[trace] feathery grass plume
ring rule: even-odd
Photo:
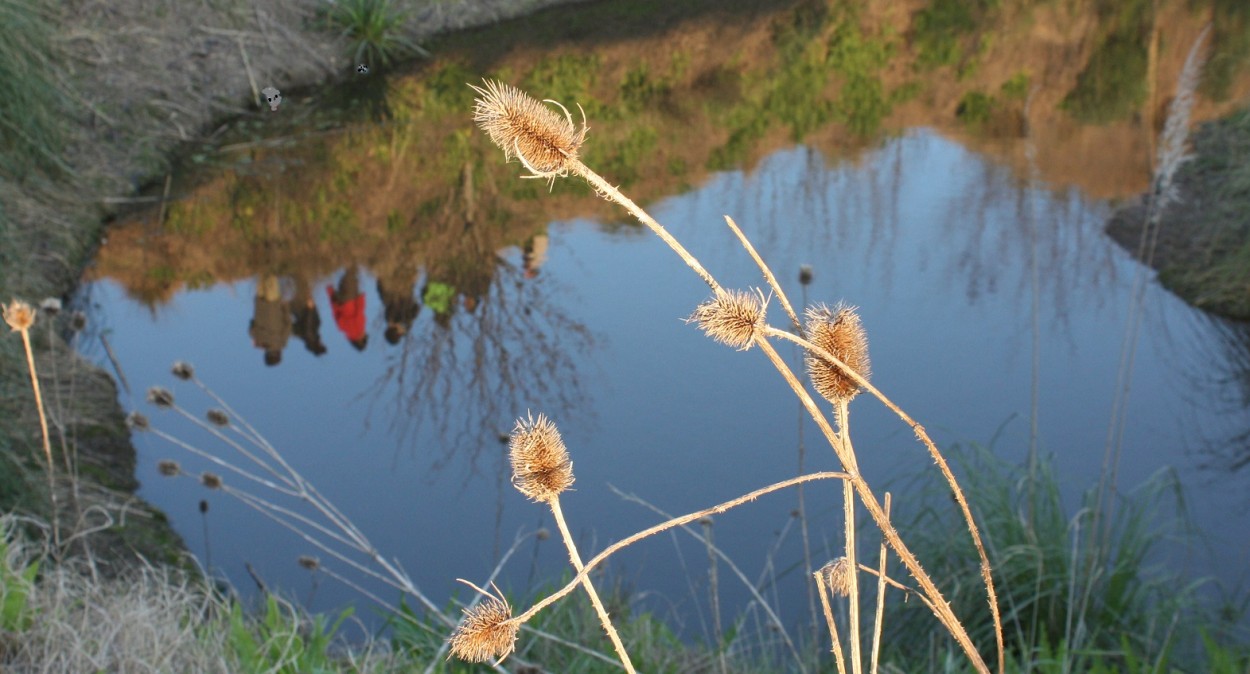
[[[169,408],[173,406],[174,402],[174,396],[169,390],[158,386],[154,386],[148,389],[147,398],[148,402],[160,408]]]
[[[763,331],[766,322],[767,300],[760,289],[756,289],[754,294],[746,291],[725,291],[699,305],[691,316],[687,318],[687,322],[696,322],[705,333],[717,341],[741,350],[747,350],[753,345],[755,336]]]
[[[478,605],[463,610],[465,616],[449,638],[450,655],[469,662],[486,662],[494,658],[496,663],[501,662],[514,650],[520,623],[511,621],[512,609],[502,595],[495,596],[463,580],[461,580],[486,596]]]
[[[809,308],[806,312],[807,324],[806,328],[811,342],[836,357],[865,379],[870,378],[870,362],[868,354],[866,336],[855,308],[839,304],[833,310],[824,305]],[[817,392],[832,403],[848,402],[858,394],[861,386],[840,368],[809,352],[805,359],[810,378]]]
[[[201,484],[207,488],[215,490],[222,488],[222,480],[220,476],[214,473],[205,471],[201,474],[200,479]]]
[[[150,424],[148,418],[140,412],[133,411],[126,416],[126,425],[131,429],[137,431],[146,431],[150,429]]]
[[[230,424],[229,416],[224,411],[217,409],[211,409],[206,412],[206,419],[214,425],[224,427]]]
[[[578,151],[584,141],[587,130],[583,114],[582,128],[578,131],[568,110],[554,100],[541,102],[512,86],[492,80],[483,80],[484,87],[468,85],[481,95],[475,101],[474,120],[504,152],[507,159],[516,158],[537,177],[551,179],[567,176],[572,161],[577,161]],[[543,102],[559,106],[564,113],[562,117]]]
[[[180,475],[182,471],[179,463],[173,460],[160,460],[157,465],[159,474],[166,477],[174,477]]]
[[[4,321],[8,324],[12,331],[19,332],[28,331],[33,324],[35,319],[36,310],[28,303],[14,298],[9,304],[3,307],[3,315]]]
[[[574,483],[571,460],[557,428],[545,415],[540,414],[537,418],[518,419],[509,444],[510,459],[513,470],[512,484],[523,494],[535,501],[551,501]]]
[[[850,592],[850,578],[851,570],[850,565],[846,557],[840,557],[823,566],[819,571],[825,577],[828,587],[833,594],[839,596],[848,596]]]
[[[184,381],[191,380],[194,376],[194,369],[191,364],[181,360],[175,362],[171,368],[171,373],[177,378]]]

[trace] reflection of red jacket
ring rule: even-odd
[[[335,292],[333,286],[327,286],[326,290],[329,297],[335,321],[338,327],[345,335],[349,341],[356,342],[365,335],[365,294],[360,294],[355,297],[340,303],[335,301]]]

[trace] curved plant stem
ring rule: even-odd
[[[799,484],[821,479],[849,479],[849,474],[842,472],[818,472],[781,481],[753,491],[731,500],[708,508],[671,519],[629,536],[609,546],[587,562],[581,571],[563,587],[536,603],[523,613],[513,618],[512,622],[524,623],[546,607],[570,593],[588,576],[589,572],[619,550],[648,537],[675,527],[694,522],[703,517],[721,513],[775,491]]]
[[[605,632],[610,639],[626,671],[633,674],[635,670],[628,654],[589,576],[583,576],[581,582],[599,618]],[[576,571],[580,573],[584,567],[572,536],[568,528],[557,496],[547,501],[561,534],[568,552],[570,561]]]

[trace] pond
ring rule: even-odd
[[[83,291],[101,335],[89,355],[123,375],[125,406],[145,412],[160,431],[235,463],[245,460],[202,427],[143,402],[148,385],[166,386],[196,416],[227,403],[437,603],[468,594],[457,577],[481,584],[509,552],[497,582],[518,596],[559,581],[568,561],[558,541],[533,535],[555,527],[547,508],[527,501],[510,483],[505,440],[517,419],[542,412],[556,421],[572,456],[577,483],[561,502],[585,556],[663,518],[626,494],[673,514],[695,511],[804,471],[840,468],[765,357],[715,344],[685,320],[708,290],[659,240],[577,180],[530,181],[471,125],[472,92],[463,84],[494,76],[585,110],[591,129],[583,158],[662,222],[727,288],[761,287],[759,270],[724,224],[726,214],[738,222],[796,302],[856,305],[868,335],[874,384],[929,430],[940,447],[982,445],[1007,461],[1023,462],[1032,448],[1051,457],[1070,504],[1097,483],[1108,447],[1119,448],[1117,483],[1124,492],[1166,469],[1178,473],[1202,549],[1169,549],[1166,555],[1190,577],[1213,576],[1228,588],[1244,582],[1249,543],[1244,440],[1250,428],[1250,330],[1204,315],[1166,292],[1102,230],[1116,204],[1149,188],[1155,138],[1185,57],[1213,10],[1162,1],[1141,41],[1153,79],[1127,94],[1083,83],[1097,67],[1130,79],[1137,50],[1108,67],[1098,45],[1121,38],[1115,21],[1043,6],[1028,20],[983,10],[948,43],[917,28],[920,14],[859,15],[837,4],[777,3],[753,9],[651,7],[664,21],[639,18],[611,3],[581,6],[443,40],[438,58],[407,73],[370,74],[331,92],[285,92],[280,111],[259,110],[189,156],[153,194],[166,200],[113,222]],[[136,435],[142,496],[165,511],[202,564],[246,594],[261,580],[322,610],[367,603],[358,591],[300,567],[299,555],[312,555],[394,606],[398,593],[337,561],[228,493],[159,475],[158,460],[174,459],[189,473],[219,472],[227,485],[269,499],[277,496],[151,433]],[[809,618],[797,494],[788,489],[713,519],[713,541],[792,625]],[[613,559],[612,576],[693,639],[710,633],[708,550],[681,533],[640,543]],[[905,425],[867,395],[852,403],[853,435],[864,475],[877,490],[892,489],[900,522],[917,515],[921,485],[937,480],[928,456]],[[839,555],[840,489],[818,482],[803,491],[813,563]],[[1201,90],[1194,116],[1209,119],[1250,89],[1245,72]],[[753,598],[721,563],[721,612],[737,616]],[[188,361],[221,402],[168,373],[174,361]],[[799,284],[800,266],[811,265],[813,281]],[[795,368],[800,354],[779,346]],[[772,324],[787,324],[774,302]]]

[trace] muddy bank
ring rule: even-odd
[[[1143,197],[1118,210],[1108,223],[1107,232],[1120,245],[1158,271],[1159,282],[1190,304],[1220,316],[1240,321],[1250,321],[1250,161],[1250,109],[1244,109],[1227,117],[1201,126],[1193,135],[1192,158],[1177,172],[1176,183],[1179,200],[1164,211],[1154,232],[1147,231],[1147,200]]]

